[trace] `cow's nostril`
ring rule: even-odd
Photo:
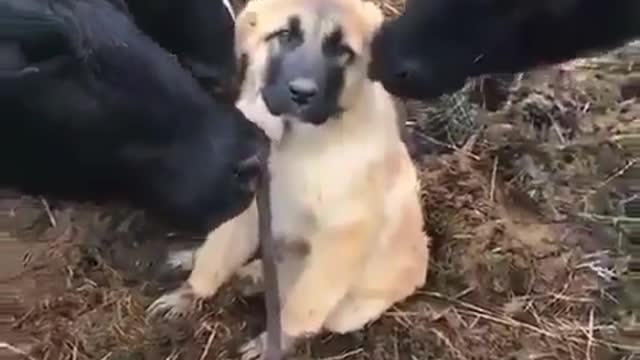
[[[401,78],[399,79],[405,80],[409,78],[409,71],[405,69],[406,70],[401,70],[396,73],[396,77]]]
[[[405,81],[414,79],[419,75],[420,67],[416,62],[410,61],[405,61],[400,63],[394,72],[394,75],[397,79]]]

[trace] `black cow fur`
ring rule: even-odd
[[[266,135],[231,105],[214,102],[174,57],[141,32],[127,15],[105,0],[0,0],[0,161],[0,187],[9,187],[34,195],[45,195],[67,200],[98,202],[123,201],[161,216],[173,225],[198,231],[210,229],[246,208],[253,197],[258,164],[249,159],[267,147]]]
[[[238,94],[239,86],[236,75],[236,69],[234,49],[234,19],[221,0],[110,0],[116,2],[124,2],[139,28],[154,39],[158,44],[177,56],[184,66],[190,69],[199,81],[207,90],[211,90],[218,99],[234,102]]]
[[[430,98],[460,89],[468,77],[496,73],[514,73],[528,70],[541,65],[558,63],[599,51],[612,49],[640,36],[640,1],[636,0],[408,0],[405,11],[398,18],[383,25],[373,42],[373,60],[370,71],[372,77],[381,81],[388,90],[398,96],[413,98]]]

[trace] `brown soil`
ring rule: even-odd
[[[460,93],[429,103],[408,102],[410,144],[421,173],[426,231],[435,239],[428,285],[361,331],[343,336],[323,335],[299,345],[296,359],[456,359],[624,359],[640,352],[639,344],[617,339],[616,323],[627,315],[623,305],[615,306],[617,279],[624,266],[616,232],[607,222],[620,215],[618,203],[631,196],[633,184],[624,175],[638,159],[626,153],[611,137],[640,131],[640,52],[634,47],[595,59],[582,60],[514,77],[491,77],[475,81]],[[176,285],[186,274],[165,273],[160,266],[169,248],[195,245],[200,240],[183,234],[172,234],[143,215],[116,206],[99,208],[75,204],[49,204],[38,199],[3,193],[0,208],[0,263],[3,267],[0,285],[0,358],[121,360],[138,359],[235,359],[237,347],[264,328],[262,299],[242,297],[231,283],[189,320],[170,326],[146,323],[143,310],[157,296]],[[397,6],[388,2],[385,11],[397,14]]]

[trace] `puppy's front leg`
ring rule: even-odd
[[[294,337],[317,333],[322,327],[325,320],[336,305],[345,295],[362,269],[367,255],[367,248],[374,233],[374,223],[367,221],[357,221],[326,231],[311,239],[311,252],[308,257],[304,269],[286,297],[282,313],[282,325],[283,331],[287,336]]]
[[[258,248],[257,209],[255,200],[246,211],[226,222],[210,233],[205,242],[196,252],[193,269],[188,279],[180,288],[157,299],[148,309],[149,315],[156,315],[163,312],[166,318],[173,318],[182,317],[192,310],[197,300],[208,298],[214,295],[222,284],[228,280],[232,274],[248,261],[251,256]]]
[[[257,217],[251,213],[256,211],[253,203],[250,208],[236,218],[224,224],[213,233],[196,253],[194,267],[187,281],[196,296],[201,298],[213,296],[220,286],[229,279],[232,274],[248,261],[252,254],[256,251],[258,246],[257,223]]]

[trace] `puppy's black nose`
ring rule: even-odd
[[[291,95],[291,99],[298,105],[307,105],[310,101],[317,93],[318,90],[317,85],[313,80],[306,78],[297,78],[289,83],[289,90]]]

